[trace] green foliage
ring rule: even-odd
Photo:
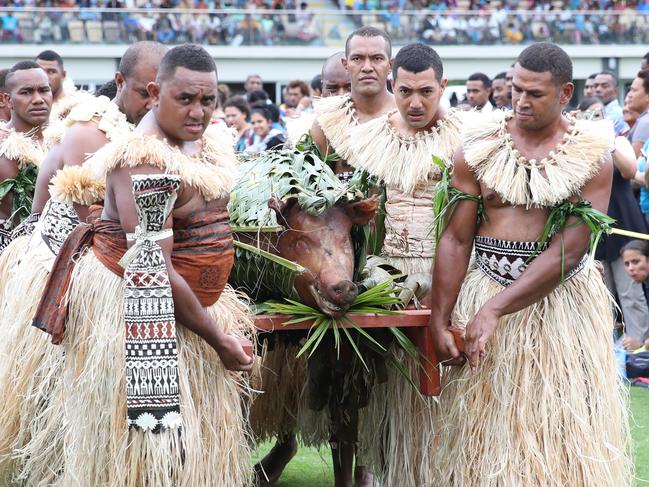
[[[461,201],[466,200],[474,202],[478,204],[478,224],[486,219],[486,215],[484,209],[484,204],[481,195],[471,195],[456,188],[451,185],[451,175],[449,170],[443,160],[433,155],[433,162],[442,169],[442,178],[436,186],[435,195],[433,202],[433,209],[435,217],[433,225],[434,228],[435,240],[438,241],[457,204]]]
[[[582,199],[575,203],[566,200],[552,208],[549,215],[536,248],[535,254],[528,259],[528,263],[534,257],[540,253],[552,237],[566,229],[583,224],[587,225],[591,232],[589,244],[589,254],[591,259],[594,258],[594,253],[603,233],[610,233],[615,220],[607,215],[593,208],[590,202]],[[563,237],[561,239],[561,281],[564,277],[565,252]],[[567,224],[570,217],[575,217],[576,221],[571,224]]]
[[[298,357],[306,353],[311,357],[321,343],[328,330],[333,334],[335,347],[339,355],[340,351],[341,338],[346,339],[365,368],[369,372],[369,367],[361,351],[361,347],[367,347],[385,356],[388,363],[396,368],[416,390],[415,382],[399,359],[392,350],[388,350],[364,329],[357,325],[347,314],[352,313],[371,313],[379,315],[399,315],[399,311],[391,309],[401,304],[398,294],[398,288],[394,288],[394,280],[400,276],[395,276],[359,294],[350,307],[346,315],[340,318],[333,318],[316,309],[288,298],[285,302],[268,302],[264,304],[262,311],[273,314],[291,315],[293,318],[285,322],[285,326],[311,320],[314,321],[308,334],[306,341],[298,353]],[[414,359],[420,359],[421,355],[418,349],[402,331],[394,327],[388,327],[388,331],[405,352]],[[353,330],[354,334],[349,331]]]
[[[0,183],[0,200],[2,200],[5,196],[11,192],[13,197],[12,206],[12,214],[22,221],[30,215],[31,211],[33,198],[38,173],[38,169],[34,164],[29,164],[18,172],[15,178],[11,179],[7,179]]]

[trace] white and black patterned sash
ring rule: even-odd
[[[0,254],[6,248],[13,239],[12,234],[13,229],[13,225],[10,219],[0,219]]]
[[[72,204],[64,203],[50,198],[46,204],[41,215],[39,226],[42,240],[54,256],[58,255],[62,246],[69,235],[79,224],[80,220]]]
[[[484,236],[476,236],[474,240],[475,258],[476,266],[490,278],[503,286],[508,286],[521,276],[524,271],[539,252],[547,249],[548,243],[544,244],[541,249],[537,251],[538,242],[524,242],[503,240]],[[563,280],[568,280],[580,271],[586,263],[586,257],[579,264],[579,265],[565,275]]]
[[[180,410],[177,348],[173,297],[167,269],[162,250],[157,241],[172,236],[172,229],[162,230],[163,225],[172,209],[180,183],[180,177],[171,175],[134,175],[131,181],[139,222],[135,234],[128,234],[127,239],[136,241],[119,263],[125,268],[124,277],[126,285],[124,303],[126,334],[125,348],[127,389],[127,407],[129,426],[156,433],[165,428],[179,428],[183,425]]]

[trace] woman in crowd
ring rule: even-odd
[[[623,260],[625,269],[634,282],[641,284],[643,288],[645,297],[649,306],[649,242],[640,240],[630,240],[621,250],[621,256]],[[624,341],[625,348],[630,349],[635,349],[639,348],[643,345],[642,341],[636,338],[627,337]],[[649,348],[649,337],[644,337],[644,347]]]
[[[286,140],[286,137],[282,131],[273,127],[273,114],[269,108],[265,106],[263,107],[256,107],[252,110],[251,121],[253,129],[255,133],[255,142],[244,151],[252,154],[261,152],[269,149],[280,148]]]
[[[227,125],[237,131],[237,138],[235,144],[235,152],[242,152],[254,143],[254,132],[248,121],[250,114],[250,109],[248,104],[244,98],[237,96],[229,99],[225,102],[224,107],[225,117]]]

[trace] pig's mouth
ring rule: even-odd
[[[309,290],[311,294],[315,300],[318,307],[322,312],[329,316],[333,318],[341,318],[346,312],[349,306],[342,307],[337,305],[330,301],[321,294],[319,290],[314,284],[309,285]]]

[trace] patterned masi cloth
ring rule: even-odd
[[[124,255],[120,263],[125,269],[124,274],[125,285],[124,310],[126,328],[125,349],[127,388],[127,405],[129,426],[156,433],[165,428],[179,428],[182,424],[179,396],[177,345],[173,298],[167,269],[162,250],[157,241],[173,235],[172,229],[161,230],[172,209],[180,183],[180,177],[169,175],[132,176],[132,187],[139,220],[135,234],[129,234],[127,238],[136,242]]]
[[[503,240],[485,236],[476,236],[474,240],[475,258],[475,265],[491,279],[503,286],[508,286],[520,277],[531,261],[541,252],[547,249],[548,243],[541,246],[536,242],[526,242]],[[586,255],[578,265],[564,276],[565,280],[570,279],[586,265]]]

